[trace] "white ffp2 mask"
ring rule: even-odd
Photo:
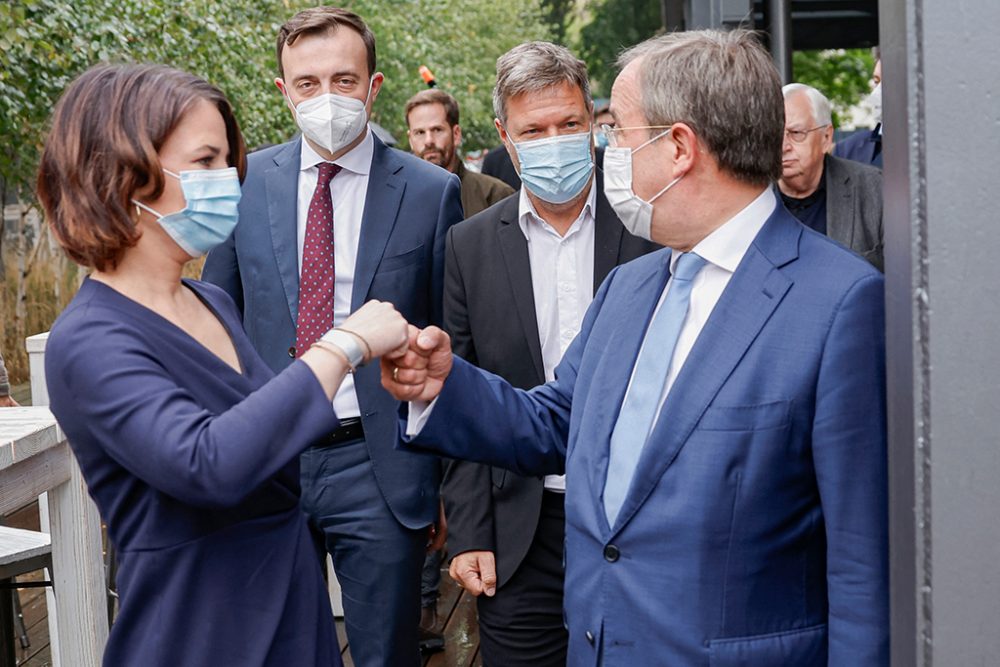
[[[356,139],[364,130],[368,121],[366,108],[367,102],[370,97],[373,82],[371,79],[365,103],[355,98],[328,93],[302,101],[294,108],[296,123],[304,135],[313,142],[331,153],[336,153]]]

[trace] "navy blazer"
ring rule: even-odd
[[[352,312],[372,298],[391,302],[408,321],[419,327],[442,322],[441,301],[446,230],[462,219],[459,179],[442,168],[386,146],[374,136],[374,150],[362,222],[351,302]],[[300,168],[301,138],[250,154],[239,210],[241,218],[232,236],[208,256],[202,278],[226,290],[242,311],[244,326],[252,343],[268,365],[277,372],[293,361],[299,285],[297,238],[297,187]],[[434,458],[396,451],[398,403],[381,387],[378,363],[356,371],[355,383],[368,450],[381,491],[396,519],[409,528],[423,527],[436,519],[440,469]]]
[[[526,392],[457,358],[429,421],[413,445],[451,456],[503,466],[524,475],[567,471],[565,612],[570,635],[569,665],[623,665],[797,666],[883,666],[888,664],[887,482],[885,412],[883,279],[875,269],[831,240],[803,227],[779,205],[749,248],[692,349],[654,427],[615,525],[608,526],[602,502],[610,438],[651,315],[669,276],[669,250],[652,253],[613,270],[600,289],[553,382]]]
[[[45,358],[52,410],[65,432],[117,552],[120,611],[111,629],[103,661],[107,667],[132,666],[154,667],[239,665],[244,667],[329,666],[341,664],[332,615],[312,537],[299,504],[299,453],[336,426],[327,396],[309,367],[298,361],[275,376],[254,351],[240,327],[239,314],[228,297],[212,285],[185,282],[226,328],[240,362],[240,373],[162,316],[98,281],[87,279],[51,329]]]
[[[863,129],[855,132],[835,144],[833,154],[836,157],[842,158],[859,162],[879,168],[883,168],[882,146],[881,123],[874,130]]]

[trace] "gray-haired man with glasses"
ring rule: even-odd
[[[783,87],[785,106],[785,127],[782,151],[782,175],[778,187],[785,207],[804,224],[852,249],[878,268],[883,269],[882,186],[881,172],[873,167],[831,155],[833,128],[830,102],[820,91],[804,84],[794,83]]]

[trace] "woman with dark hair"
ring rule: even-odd
[[[52,409],[69,440],[118,553],[120,608],[104,657],[105,666],[340,665],[333,620],[317,554],[299,504],[298,454],[339,425],[330,401],[344,377],[360,363],[405,347],[407,324],[389,303],[369,302],[277,375],[261,361],[243,332],[238,309],[222,291],[205,283],[180,279],[184,264],[226,239],[235,224],[246,151],[230,105],[219,90],[192,75],[161,66],[102,66],[89,70],[69,86],[56,108],[41,162],[37,191],[56,238],[74,260],[94,270],[53,327],[47,344],[46,373]]]

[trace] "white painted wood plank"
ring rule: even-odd
[[[53,448],[47,449],[27,459],[18,462],[0,471],[3,482],[0,488],[0,515],[5,515],[29,504],[46,491],[66,482],[70,479],[71,469],[71,455],[68,443],[64,442]]]
[[[47,614],[47,622],[49,630],[50,652],[52,663],[51,667],[60,667],[59,648],[59,636],[54,589],[50,586],[45,588],[46,609],[51,611]],[[49,533],[51,523],[49,513],[48,492],[38,495],[38,503],[40,527],[43,532]],[[52,581],[52,574],[50,568],[45,568],[45,580]],[[67,481],[69,474],[69,459],[66,463],[67,471]]]
[[[32,405],[37,406],[46,406],[50,404],[47,389],[46,377],[44,372],[45,352],[49,331],[25,338],[26,348],[29,357],[30,383],[32,398]],[[50,642],[50,651],[52,659],[52,667],[60,667],[59,635],[54,592],[52,588],[48,586],[45,590],[47,610],[53,610],[47,614]],[[47,492],[38,496],[39,513],[42,531],[48,531],[50,526],[48,496]],[[51,580],[51,573],[46,569],[46,579]]]
[[[49,331],[25,338],[29,361],[30,383],[33,406],[49,406],[49,401],[44,366],[44,355]]]
[[[0,525],[0,566],[7,565],[20,561],[44,555],[51,551],[51,543],[48,535],[40,532],[15,528]]]
[[[46,449],[54,447],[66,439],[51,413],[46,407],[19,407],[17,408],[4,408],[0,413],[0,470],[8,467],[19,461],[30,457]]]
[[[100,665],[108,634],[107,609],[99,515],[86,490],[86,486],[75,459],[71,459],[71,479],[49,492],[48,497],[57,626],[59,663],[63,665]]]
[[[70,479],[39,498],[40,517],[51,534],[54,589],[47,589],[48,618],[53,667],[96,667],[101,664],[108,633],[107,612],[100,521],[96,508],[89,496],[77,463],[67,447],[67,463],[70,469]],[[44,371],[44,355],[48,332],[25,339],[29,356],[32,403],[36,406],[48,406],[49,402]]]
[[[329,554],[326,555],[326,563],[328,579],[328,591],[333,612],[333,615],[337,618],[344,618],[344,609],[342,597],[342,590],[334,570],[332,560]]]

